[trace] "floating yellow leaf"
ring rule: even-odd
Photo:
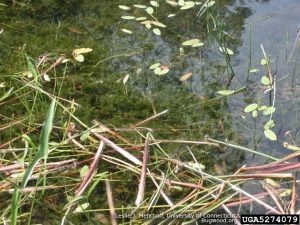
[[[157,68],[162,64],[159,63],[155,63],[151,65],[149,69],[153,70]]]
[[[145,17],[138,17],[134,20],[138,21],[142,21],[148,19]]]
[[[128,20],[132,20],[136,18],[133,16],[123,16],[120,18]]]
[[[231,49],[227,48],[219,47],[219,49],[221,52],[226,54],[227,53],[229,55],[233,55],[234,53]]]
[[[161,33],[160,29],[156,28],[154,28],[153,31],[153,33],[159,36],[161,35]]]
[[[300,151],[300,147],[294,145],[290,145],[288,142],[284,142],[283,145],[284,147],[290,150],[295,151]]]
[[[167,3],[173,6],[177,6],[179,4],[177,2],[169,0],[166,0]]]
[[[127,29],[121,29],[122,32],[129,34],[133,34],[133,32],[131,30]]]
[[[150,1],[150,4],[155,7],[159,7],[159,3],[156,1]]]
[[[147,9],[146,7],[146,12],[151,15],[152,13],[153,15],[154,11],[152,7],[148,7]]]
[[[221,90],[217,92],[219,94],[225,96],[233,94],[235,91],[233,90]]]
[[[130,10],[130,7],[123,5],[119,5],[118,7],[123,10]]]
[[[80,54],[81,55],[76,55],[75,54],[74,59],[79,62],[83,62],[84,60],[84,56]]]
[[[191,46],[199,43],[201,41],[198,39],[191,39],[182,43],[183,46]]]
[[[135,4],[137,5],[132,5],[137,8],[144,9],[148,7],[144,5],[143,5]]]
[[[123,79],[123,84],[125,85],[128,80],[130,76],[128,73]]]
[[[180,77],[180,81],[184,81],[190,78],[193,74],[190,72],[188,73],[187,73]]]
[[[87,53],[93,51],[91,48],[80,48],[78,49],[74,49],[73,51],[73,55],[75,55]]]
[[[163,28],[164,28],[168,27],[162,23],[161,23],[157,21],[152,21],[151,23],[156,26]]]
[[[277,136],[276,135],[272,130],[268,129],[264,131],[265,136],[270,140],[275,141],[277,140]]]

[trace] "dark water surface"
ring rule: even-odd
[[[45,53],[54,58],[61,54],[71,58],[72,50],[76,48],[89,47],[94,51],[85,55],[85,62],[69,66],[62,92],[63,97],[70,100],[74,98],[80,106],[75,115],[90,126],[92,120],[96,119],[106,125],[124,128],[168,108],[169,113],[146,125],[154,131],[155,138],[164,139],[203,140],[206,135],[217,140],[225,140],[278,157],[288,154],[289,150],[282,147],[282,143],[287,142],[299,145],[299,118],[298,114],[300,93],[299,64],[299,43],[296,39],[300,23],[299,16],[300,0],[271,0],[267,1],[241,0],[217,1],[215,12],[225,23],[224,29],[226,45],[235,52],[231,59],[234,77],[223,55],[219,50],[215,37],[218,33],[208,29],[206,16],[196,17],[199,8],[181,12],[168,6],[163,7],[157,17],[168,26],[162,30],[162,35],[158,36],[147,30],[136,22],[121,19],[120,16],[129,14],[119,9],[117,5],[131,5],[134,1],[117,0],[87,1],[64,1],[46,0],[44,1],[18,1],[13,4],[9,1],[4,1],[9,6],[0,11],[0,31],[3,27],[3,32],[0,36],[0,82],[8,80],[5,76],[23,72],[26,67],[24,53],[36,60]],[[244,107],[251,102],[257,102],[256,97],[261,94],[264,105],[270,104],[269,93],[264,94],[260,82],[261,77],[266,74],[265,69],[259,64],[263,56],[261,44],[270,57],[272,70],[277,80],[277,84],[274,120],[276,124],[275,131],[279,140],[275,142],[268,141],[263,134],[264,118],[253,119],[243,112]],[[267,159],[227,148],[219,150],[207,147],[195,146],[191,149],[198,154],[200,162],[209,168],[223,167],[224,172],[231,172],[243,164],[262,163]],[[180,54],[181,42],[192,38],[199,38],[205,45],[197,49],[184,48],[184,55]],[[16,104],[1,110],[2,116],[22,117],[26,112]],[[163,76],[156,76],[148,67],[157,62],[170,67],[170,72]],[[220,99],[216,91],[226,89],[239,89],[247,86],[247,92]],[[183,160],[192,160],[181,152],[186,152],[185,147],[178,145],[170,145],[165,148]],[[194,73],[191,78],[183,82],[178,79],[188,72]],[[132,36],[119,31],[122,27],[134,31]],[[258,73],[248,73],[250,67],[259,69]],[[178,13],[173,19],[165,17],[170,13]],[[129,78],[124,86],[123,79],[128,74]],[[1,142],[7,141],[7,136],[3,135]]]

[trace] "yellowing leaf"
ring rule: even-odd
[[[185,2],[184,6],[181,7],[180,10],[186,10],[191,8],[195,6],[195,3],[192,1],[189,1]]]
[[[266,183],[275,188],[280,188],[281,185],[277,182],[270,178],[266,178],[265,181]]]
[[[132,20],[136,18],[133,16],[123,16],[120,18],[127,20]]]
[[[190,72],[188,73],[187,73],[180,77],[180,81],[184,81],[190,78],[193,74]]]
[[[143,9],[147,8],[147,6],[138,4],[134,4],[136,5],[132,5],[137,8]]]
[[[146,10],[147,13],[151,15],[155,12],[154,11],[152,7],[147,7]]]
[[[176,14],[169,14],[168,17],[170,18],[176,16]]]
[[[192,45],[193,49],[195,47],[200,47],[204,45],[204,43],[200,42]]]
[[[75,55],[87,53],[93,51],[91,48],[80,48],[78,49],[74,49],[73,51],[73,55]]]
[[[75,54],[74,59],[79,62],[83,62],[84,60],[84,56],[80,54],[81,55],[76,55]]]
[[[233,55],[234,53],[231,49],[227,48],[219,47],[219,49],[221,52],[226,54],[227,53],[229,55]]]
[[[183,46],[188,46],[196,44],[197,44],[201,41],[198,39],[191,39],[182,43]]]
[[[292,190],[290,189],[286,189],[280,193],[280,197],[286,197],[291,195],[292,194]],[[297,214],[299,214],[298,211]]]
[[[154,28],[153,31],[153,33],[159,36],[161,35],[161,33],[160,29],[156,28]]]
[[[276,135],[272,130],[268,129],[263,131],[265,132],[264,133],[266,137],[270,140],[275,141],[277,140],[277,136]]]
[[[169,71],[169,70],[167,67],[166,69],[162,69],[161,71],[156,74],[160,75],[164,75],[168,73]]]
[[[300,151],[300,147],[294,145],[290,145],[288,142],[284,142],[283,145],[284,147],[290,150],[295,151]]]
[[[138,17],[134,20],[138,21],[142,21],[148,19],[145,17]]]
[[[156,1],[150,1],[150,4],[155,7],[159,7],[159,3]]]
[[[128,73],[123,79],[123,84],[125,85],[128,80],[130,76]]]
[[[166,0],[167,3],[173,6],[177,6],[179,4],[177,2],[169,0]]]
[[[154,73],[157,74],[159,74],[161,72],[161,68],[159,67],[158,67],[154,69]]]
[[[179,6],[184,6],[185,5],[185,1],[183,0],[179,0],[178,3]]]
[[[121,29],[122,32],[129,34],[133,34],[133,32],[131,30],[127,29]]]
[[[152,21],[151,23],[156,26],[163,28],[166,28],[167,26],[157,21]]]
[[[153,70],[157,68],[162,64],[159,63],[155,63],[151,65],[149,69]]]
[[[130,7],[123,5],[119,5],[118,7],[123,10],[130,10]]]

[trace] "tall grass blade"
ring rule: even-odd
[[[32,174],[34,169],[37,164],[41,159],[45,159],[46,160],[48,155],[49,139],[50,134],[52,129],[53,120],[55,112],[55,104],[56,100],[54,99],[53,99],[48,111],[48,113],[42,129],[40,138],[38,151],[32,162],[30,164],[26,170],[22,180],[21,186],[19,187],[16,186],[14,190],[12,205],[11,216],[12,216],[11,223],[12,225],[16,225],[17,223],[17,214],[19,202],[20,188],[25,188]]]

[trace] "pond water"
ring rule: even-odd
[[[67,99],[74,99],[80,105],[75,115],[90,126],[94,118],[106,125],[123,128],[168,109],[168,113],[145,125],[153,130],[154,136],[161,139],[202,140],[207,136],[217,140],[238,144],[277,157],[285,156],[290,151],[282,147],[283,142],[299,145],[298,123],[299,92],[299,44],[297,36],[300,23],[299,19],[300,0],[275,1],[233,0],[217,1],[214,11],[225,23],[223,32],[216,32],[213,28],[214,24],[207,25],[208,19],[204,16],[196,17],[199,7],[186,11],[179,11],[165,5],[157,16],[167,26],[159,37],[136,22],[129,20],[122,20],[120,16],[129,14],[119,9],[117,5],[131,5],[133,1],[120,0],[108,1],[64,1],[46,0],[42,3],[34,1],[16,1],[12,5],[9,0],[1,12],[0,28],[4,31],[0,34],[1,56],[0,65],[1,81],[8,81],[7,76],[22,72],[26,67],[24,53],[36,60],[45,53],[54,58],[61,54],[71,58],[72,50],[76,48],[88,47],[94,50],[86,55],[84,62],[69,66],[62,91],[62,96]],[[263,132],[265,117],[254,119],[242,110],[250,103],[257,102],[257,96],[262,96],[262,102],[266,105],[270,105],[270,92],[265,93],[260,81],[266,70],[260,63],[263,56],[261,45],[270,57],[270,66],[277,82],[274,120],[276,125],[273,130],[277,135],[279,141],[273,142],[266,139]],[[195,146],[191,149],[199,155],[199,160],[208,168],[214,168],[214,172],[230,173],[244,164],[263,163],[267,159],[228,148],[214,149],[210,147]],[[1,109],[2,119],[11,115],[20,119],[27,111],[20,108],[20,103],[15,103],[9,108]],[[190,160],[183,145],[166,145],[166,149],[183,160]],[[223,38],[227,47],[233,50],[230,68],[223,53],[218,50],[219,44],[215,37]],[[170,73],[158,77],[149,69],[150,65],[158,62],[170,68]],[[193,49],[182,47],[181,42],[197,37],[204,43],[203,47]],[[231,89],[237,90],[246,86],[246,92],[226,97],[219,97],[218,90]],[[184,81],[180,81],[180,76],[192,72],[192,77]],[[122,27],[133,31],[132,36],[121,32]],[[7,141],[8,135],[1,133],[1,143]],[[165,17],[170,13],[177,13],[176,17]],[[124,85],[123,80],[126,75],[130,75],[128,80]],[[259,69],[257,73],[248,73],[252,69]],[[217,22],[217,28],[223,27],[221,23]],[[17,134],[22,128],[14,128]],[[60,72],[59,68],[56,76],[61,77]],[[135,11],[137,15],[142,13]]]

